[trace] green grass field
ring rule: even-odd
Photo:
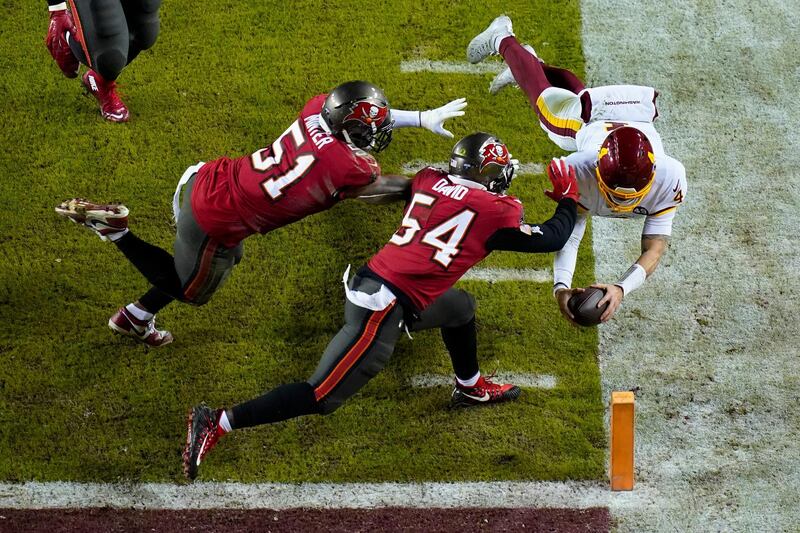
[[[392,1],[375,3],[298,1],[287,4],[169,1],[162,7],[162,32],[156,45],[127,68],[120,79],[133,119],[127,126],[103,123],[93,100],[82,97],[79,81],[63,78],[42,43],[48,20],[44,2],[9,0],[0,16],[0,94],[0,259],[0,480],[180,480],[185,411],[191,404],[230,405],[252,397],[277,384],[307,378],[342,319],[341,273],[349,262],[356,267],[383,245],[401,220],[401,206],[377,207],[350,203],[245,243],[245,259],[220,293],[204,308],[173,305],[159,314],[159,324],[175,333],[174,345],[150,352],[128,340],[112,336],[104,323],[117,308],[142,294],[148,285],[114,247],[55,216],[52,208],[64,198],[83,196],[102,201],[125,201],[135,233],[170,250],[172,239],[171,194],[186,166],[223,155],[242,155],[267,145],[286,128],[307,99],[349,79],[367,79],[383,87],[395,109],[427,109],[464,95],[470,101],[466,116],[447,125],[458,137],[480,129],[498,134],[521,161],[542,163],[560,152],[545,139],[522,92],[513,90],[492,98],[486,90],[491,76],[399,72],[401,59],[463,60],[467,41],[497,14],[505,11],[524,24],[515,30],[544,58],[583,73],[577,1],[529,2]],[[554,391],[525,390],[520,402],[492,408],[450,412],[448,388],[410,389],[407,378],[420,372],[452,372],[438,332],[425,332],[401,341],[387,370],[335,414],[234,433],[204,463],[201,479],[260,481],[560,480],[602,478],[605,446],[595,330],[576,330],[559,317],[547,284],[461,282],[477,299],[481,369],[552,374],[559,380]],[[397,173],[406,160],[446,161],[454,142],[421,130],[399,130],[390,148],[377,157],[386,173]],[[530,222],[548,218],[554,205],[541,194],[546,179],[541,175],[517,179],[510,192],[522,198]],[[495,254],[487,265],[546,268],[553,257]],[[584,238],[576,284],[592,281],[590,238]]]

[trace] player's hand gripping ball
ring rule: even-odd
[[[605,294],[605,289],[589,287],[582,292],[574,294],[568,302],[568,307],[574,316],[575,322],[582,326],[590,327],[595,326],[601,322],[600,318],[608,306],[608,302],[601,307],[597,307],[598,302],[602,299]]]

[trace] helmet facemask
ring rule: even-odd
[[[379,152],[386,148],[391,142],[394,122],[390,117],[389,111],[387,110],[386,118],[382,120],[380,127],[376,121],[372,121],[368,124],[363,123],[362,121],[353,119],[345,122],[341,132],[343,138],[347,142],[363,150],[368,151]]]

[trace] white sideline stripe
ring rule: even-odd
[[[450,163],[446,161],[426,161],[417,159],[407,162],[402,165],[402,174],[411,175],[415,174],[420,170],[426,167],[433,167],[446,170]],[[542,174],[545,170],[544,164],[540,163],[520,163],[518,174],[523,175]]]
[[[530,388],[551,389],[555,388],[557,381],[555,376],[549,375],[526,373],[499,373],[495,376],[497,381],[503,383],[510,383],[522,387]],[[427,388],[443,386],[448,386],[452,387],[454,382],[453,377],[449,375],[433,374],[421,374],[410,377],[410,382],[411,386],[417,388]]]
[[[487,74],[496,74],[502,71],[504,67],[503,63],[490,62],[475,64],[471,64],[466,62],[448,61],[436,61],[424,59],[416,59],[412,60],[402,61],[400,65],[400,71],[404,73],[426,72],[460,74],[474,74],[478,75]]]
[[[473,280],[490,282],[513,281],[522,281],[538,283],[552,282],[552,274],[550,269],[536,269],[526,268],[520,269],[498,268],[472,268],[460,280]]]
[[[111,507],[162,510],[229,508],[233,509],[348,508],[362,509],[388,507],[435,508],[507,508],[524,507],[585,509],[590,507],[637,508],[657,500],[658,492],[640,483],[633,492],[611,492],[605,482],[526,482],[410,483],[305,483],[296,484],[272,483],[199,482],[183,485],[160,483],[125,484],[57,482],[28,482],[23,484],[0,483],[0,508],[30,509]]]

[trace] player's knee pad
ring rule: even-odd
[[[233,258],[234,260],[234,266],[239,264],[241,261],[243,257],[243,251],[244,253],[243,247],[240,243],[237,248],[234,252]]]
[[[343,400],[329,397],[318,403],[319,414],[323,415],[327,415],[331,414],[339,408],[343,404]]]
[[[94,70],[100,74],[106,80],[111,81],[116,80],[119,75],[127,63],[127,55],[120,50],[116,49],[110,49],[98,53],[94,58]]]
[[[459,290],[459,293],[455,308],[455,317],[453,321],[454,326],[460,326],[469,323],[475,316],[477,304],[474,296],[467,292]]]
[[[154,13],[139,24],[131,32],[132,47],[141,50],[146,50],[152,47],[156,43],[160,28],[160,21],[157,13]]]
[[[209,294],[202,294],[190,297],[187,297],[184,292],[183,297],[179,299],[183,302],[193,306],[198,307],[205,305],[210,299],[213,293]]]
[[[156,13],[162,4],[162,0],[139,0],[138,5],[139,11],[150,14],[151,13]]]

